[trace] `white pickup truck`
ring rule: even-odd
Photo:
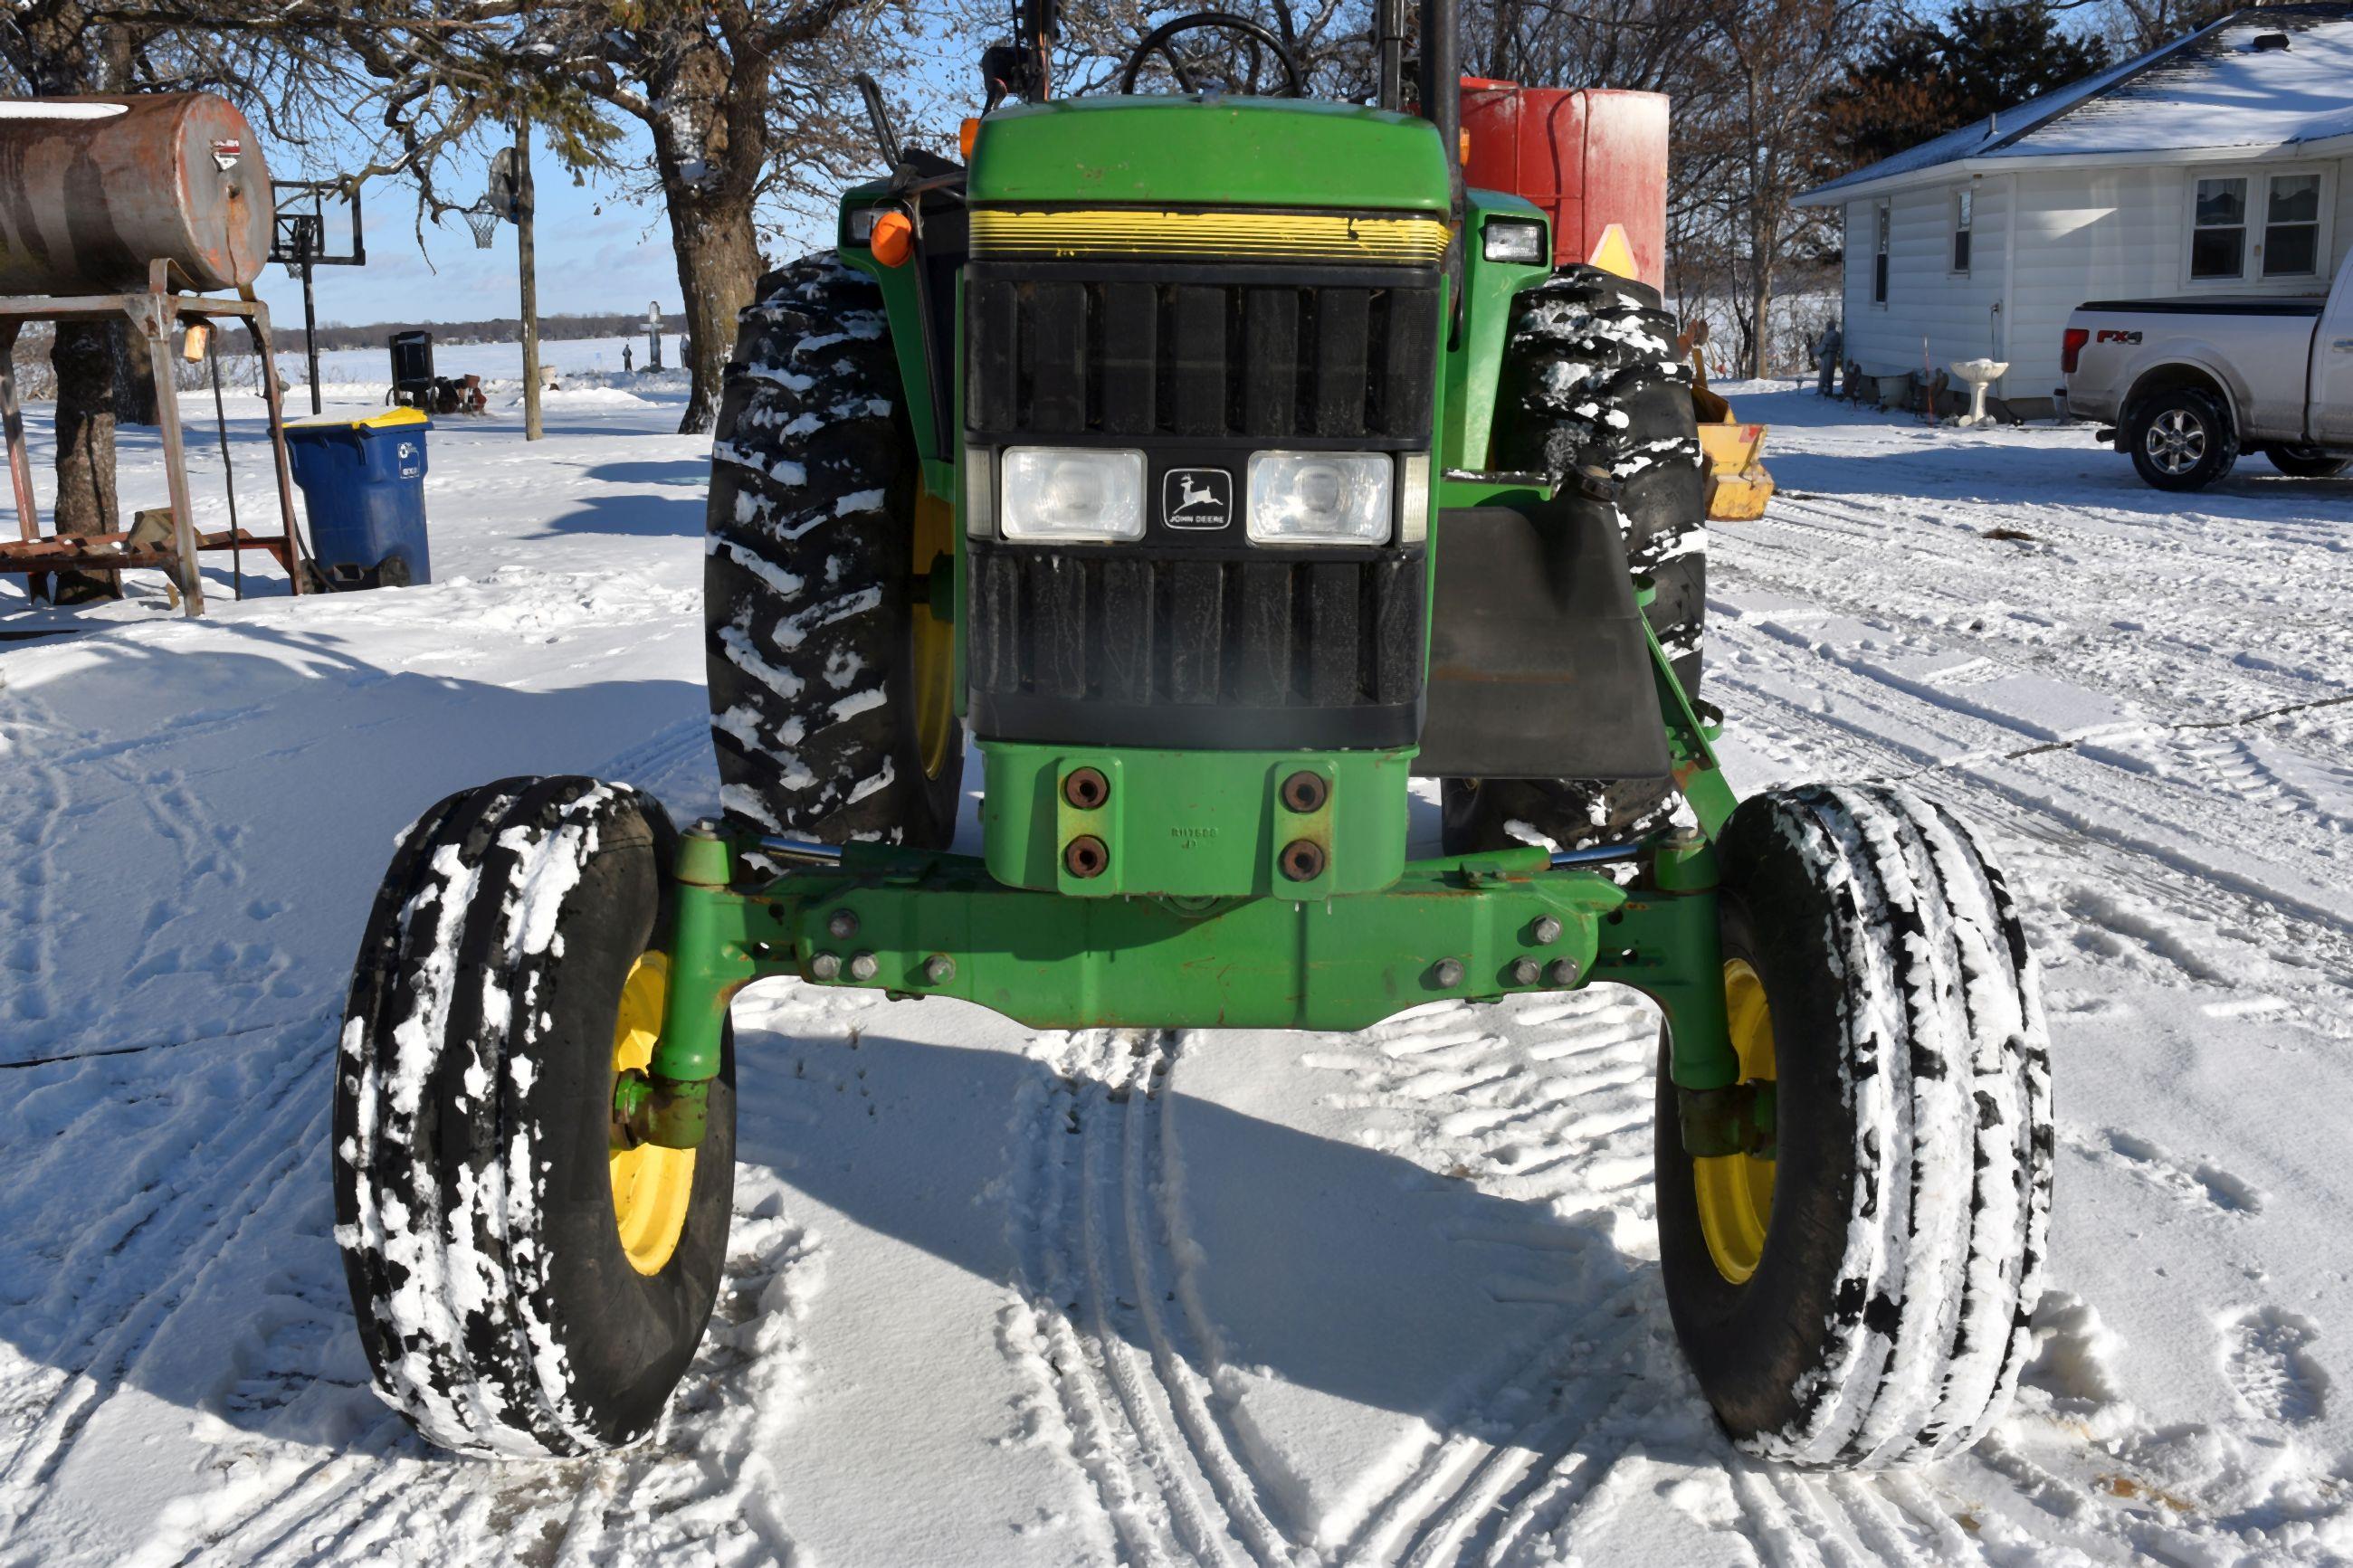
[[[2326,295],[2220,297],[2086,302],[2073,311],[2065,326],[2062,357],[2070,415],[2109,422],[2097,437],[2127,453],[2147,483],[2168,490],[2194,490],[2223,478],[2242,451],[2261,451],[2283,474],[2330,479],[2353,462],[2353,256]]]

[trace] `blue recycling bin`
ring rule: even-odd
[[[426,584],[431,580],[423,483],[427,469],[426,435],[432,424],[423,412],[404,406],[366,419],[310,422],[286,426],[285,435],[292,477],[304,494],[313,555],[325,585],[334,590]]]

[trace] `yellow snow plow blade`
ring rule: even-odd
[[[1761,517],[1776,485],[1760,460],[1766,438],[1766,426],[1735,422],[1727,416],[1722,422],[1700,422],[1697,428],[1707,468],[1705,516],[1712,521],[1751,521]]]

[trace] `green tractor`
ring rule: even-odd
[[[1311,101],[1280,37],[1227,13],[1185,16],[1142,41],[1118,96],[1050,98],[1047,3],[1029,0],[960,163],[902,150],[870,97],[894,172],[843,195],[837,247],[772,273],[744,316],[714,447],[707,540],[709,688],[725,818],[677,831],[647,795],[581,777],[509,779],[442,800],[406,834],[368,921],[340,1047],[333,1142],[338,1236],[377,1390],[435,1444],[487,1455],[578,1455],[631,1443],[654,1426],[713,1309],[731,1220],[735,1103],[730,998],[763,979],[967,1000],[1031,1026],[1358,1029],[1409,1007],[1620,984],[1660,1007],[1655,1193],[1666,1303],[1698,1385],[1742,1447],[1804,1466],[1865,1468],[1954,1453],[1996,1419],[2025,1358],[2048,1215],[2052,1130],[2038,973],[2004,879],[1955,816],[1903,790],[1855,784],[1734,795],[1710,751],[1716,717],[1696,704],[1704,513],[1688,371],[1653,287],[1555,252],[1565,204],[1463,185],[1455,0],[1424,0],[1418,85],[1404,79],[1402,0],[1378,5],[1375,103]],[[1281,68],[1269,96],[1195,88],[1175,37],[1221,28]],[[1441,854],[1408,858],[1409,785],[1443,779]],[[971,749],[982,777],[979,856],[952,851]],[[1134,91],[1154,57],[1180,90]]]

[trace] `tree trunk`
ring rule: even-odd
[[[760,173],[767,154],[763,135],[768,63],[745,61],[739,69],[719,49],[699,41],[679,51],[647,85],[663,110],[646,119],[663,191],[681,289],[685,332],[679,358],[691,373],[690,395],[680,434],[706,434],[714,423],[724,370],[732,351],[738,312],[750,304],[762,267],[754,214]]]
[[[1756,262],[1754,296],[1751,302],[1752,361],[1748,373],[1752,378],[1761,379],[1768,374],[1772,266],[1769,255],[1760,254]]]
[[[125,320],[113,323],[109,342],[114,384],[112,413],[118,425],[159,426],[161,391],[156,383],[147,342]]]
[[[680,360],[691,372],[690,395],[680,434],[707,433],[714,423],[724,368],[732,352],[738,311],[750,305],[762,266],[750,200],[722,205],[706,200],[681,201],[675,193],[668,207],[682,295],[686,342],[681,346]]]
[[[60,535],[87,535],[118,531],[115,455],[115,368],[111,325],[103,321],[58,322],[51,355],[57,384],[55,531]],[[65,572],[57,575],[54,600],[61,605],[119,595],[119,574]]]

